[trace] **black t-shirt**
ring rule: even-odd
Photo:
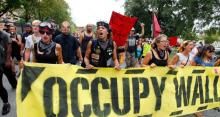
[[[55,42],[61,45],[62,49],[62,53],[64,62],[67,63],[76,64],[77,60],[76,54],[77,50],[79,47],[79,43],[77,39],[71,35],[67,35],[61,34],[55,37]]]
[[[33,33],[29,33],[25,32],[22,34],[22,43],[25,44],[26,40],[25,38],[32,34]]]

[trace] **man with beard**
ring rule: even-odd
[[[21,55],[23,56],[24,49],[25,47],[26,39],[28,36],[32,34],[32,27],[30,23],[26,23],[24,27],[24,33],[22,33],[22,38],[21,51]]]

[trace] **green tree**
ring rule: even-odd
[[[20,7],[21,3],[21,1],[19,0],[0,0],[0,17],[6,13],[10,11],[14,11],[13,10]]]
[[[195,25],[194,21],[199,21],[200,25],[203,27],[209,24],[213,21],[215,21],[219,22],[220,20],[220,4],[219,0],[166,0],[140,0],[142,1],[136,0],[127,0],[126,4],[125,2],[125,7],[126,15],[138,17],[140,21],[145,23],[146,24],[146,28],[147,34],[151,34],[151,28],[148,27],[150,27],[152,23],[151,19],[151,12],[149,11],[155,11],[162,29],[164,33],[170,36],[177,36],[188,37],[186,38],[191,39],[195,38],[195,33],[191,31],[193,29]]]
[[[70,10],[68,4],[63,0],[42,0],[40,3],[40,9],[39,13],[40,11],[39,19],[44,20],[52,19],[56,21],[56,22],[60,24],[61,22],[65,20],[70,21],[71,21],[70,12],[69,12]]]
[[[204,41],[205,39],[205,43],[211,44],[215,41],[220,41],[220,30],[216,28],[212,28],[210,29],[205,31],[205,35],[201,37]]]
[[[52,19],[56,21],[56,23],[60,24],[61,22],[65,20],[71,22],[73,25],[73,23],[71,20],[70,14],[70,10],[68,4],[64,1],[66,0],[6,0],[2,6],[0,7],[2,11],[3,7],[10,6],[10,10],[6,10],[16,17],[18,17],[25,20],[25,22],[27,22],[31,20],[38,19],[43,21]],[[2,12],[1,12],[3,14],[7,12]]]

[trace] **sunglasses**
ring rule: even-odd
[[[209,53],[211,53],[215,52],[215,50],[210,50]]]
[[[49,35],[53,34],[49,31],[40,30],[39,33],[43,35],[46,33],[48,35]]]

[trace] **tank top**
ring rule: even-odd
[[[140,58],[142,54],[142,46],[141,48],[140,46],[136,48],[136,58]]]
[[[58,60],[57,58],[56,51],[56,43],[54,42],[49,43],[51,44],[45,44],[41,41],[38,41],[40,42],[34,44],[34,51],[36,62],[41,63],[47,63],[56,64]]]
[[[89,41],[93,39],[93,35],[91,36],[87,36],[84,32],[84,37],[82,41],[81,48],[82,53],[85,53],[87,48],[87,46],[89,42]]]
[[[152,59],[149,61],[148,65],[151,65],[153,63],[157,65],[158,66],[167,66],[168,63],[167,62],[169,54],[168,53],[165,49],[164,53],[165,55],[164,54],[164,58],[160,59],[162,58],[159,58],[159,56],[155,50],[153,48],[151,51],[152,55]]]
[[[12,57],[19,57],[20,55],[20,49],[21,47],[14,41],[12,41],[12,55],[11,53]],[[15,38],[18,42],[18,40],[17,35],[16,33]]]

